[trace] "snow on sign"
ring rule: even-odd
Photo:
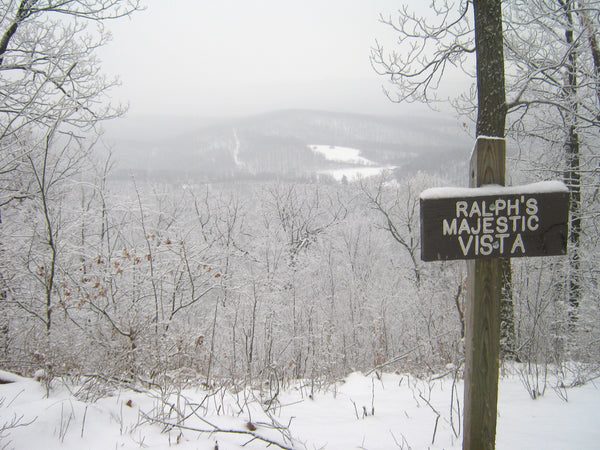
[[[478,188],[440,188],[428,189],[421,194],[421,257],[423,261],[469,259],[563,255],[566,251],[568,227],[568,213],[569,191],[563,183],[558,181],[549,181],[522,186],[512,187],[489,185]]]

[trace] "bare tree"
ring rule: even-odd
[[[393,238],[403,249],[409,257],[414,278],[416,289],[420,288],[421,280],[420,244],[419,221],[419,189],[423,187],[415,177],[402,183],[402,188],[392,185],[382,176],[374,186],[370,186],[366,183],[361,183],[361,187],[370,205],[382,215],[384,224],[381,226],[390,233]]]
[[[554,150],[560,157],[553,160],[543,155],[540,159],[543,163],[537,165],[545,176],[561,176],[569,187],[571,195],[570,207],[568,297],[571,308],[571,322],[574,323],[582,296],[582,275],[586,271],[581,265],[582,238],[585,232],[584,217],[589,216],[591,195],[597,188],[596,176],[597,169],[596,161],[599,143],[596,137],[599,122],[600,106],[598,99],[598,88],[600,81],[598,69],[598,49],[596,33],[600,3],[595,1],[581,2],[557,0],[546,0],[530,5],[516,1],[511,9],[510,22],[514,25],[508,29],[506,43],[508,64],[513,68],[514,99],[509,106],[517,113],[510,130],[519,137],[528,137],[544,143],[546,147]],[[537,49],[530,42],[538,42]]]
[[[18,171],[20,162],[30,151],[25,141],[33,132],[43,136],[51,131],[55,134],[69,134],[80,139],[100,121],[119,115],[123,109],[110,107],[106,93],[117,81],[107,79],[102,75],[95,50],[106,42],[108,36],[103,26],[104,21],[126,16],[139,8],[138,0],[9,0],[0,6],[0,169],[4,181],[0,191],[0,205],[26,196],[28,184]]]
[[[475,52],[473,29],[470,7],[472,2],[462,1],[457,4],[437,0],[430,3],[434,14],[427,17],[418,15],[404,4],[395,16],[380,16],[380,20],[398,35],[397,42],[400,47],[390,49],[378,40],[371,52],[371,63],[376,72],[387,78],[391,88],[384,88],[387,96],[394,102],[420,102],[429,104],[447,100],[438,96],[438,89],[449,69],[455,67],[470,75],[474,75],[472,63],[467,56]]]
[[[506,97],[496,101],[498,123],[491,128],[482,126],[482,113],[487,109],[480,103],[495,98],[481,89],[478,71],[478,87],[451,101],[461,112],[476,122],[478,134],[504,136],[503,117],[506,117],[506,135],[515,139],[519,148],[530,148],[526,163],[521,163],[522,173],[517,178],[530,180],[562,178],[571,190],[569,250],[570,265],[564,275],[570,288],[566,294],[572,310],[571,323],[577,316],[577,310],[583,296],[584,277],[589,271],[583,264],[581,253],[586,242],[591,242],[586,231],[596,229],[593,213],[598,171],[597,154],[599,144],[597,134],[600,105],[598,94],[600,61],[597,37],[600,3],[596,1],[538,0],[532,1],[512,0],[503,3],[502,10],[504,29],[503,48],[495,49],[498,56],[503,50],[506,79]],[[474,40],[475,24],[470,12],[471,7],[484,6],[485,2],[462,1],[455,5],[445,1],[434,1],[432,8],[436,14],[433,18],[417,16],[405,7],[394,17],[381,17],[382,21],[398,34],[399,49],[391,49],[378,42],[372,51],[371,61],[377,71],[389,79],[387,94],[394,101],[419,101],[431,104],[437,100],[437,89],[455,66],[471,78],[475,75],[475,62],[472,57],[476,49]],[[515,327],[506,319],[512,315],[511,271],[505,266],[505,293],[502,308],[504,341],[509,343]],[[499,71],[488,68],[481,74],[497,76]],[[523,159],[520,151],[515,166]]]
[[[393,87],[393,92],[386,90],[387,96],[395,102],[416,101],[432,104],[438,101],[437,90],[451,67],[456,67],[468,77],[475,73],[477,80],[477,135],[497,136],[504,137],[504,132],[507,109],[505,98],[503,55],[502,39],[487,39],[485,33],[480,33],[480,41],[475,46],[475,36],[477,29],[494,29],[497,36],[502,36],[502,13],[497,3],[461,1],[457,6],[446,1],[433,1],[434,18],[428,19],[417,15],[404,6],[395,18],[389,17],[380,19],[398,34],[402,49],[388,51],[379,43],[372,49],[371,60],[376,71],[380,74],[386,76]],[[512,341],[513,319],[512,315],[511,272],[509,260],[505,260],[502,266],[504,282],[502,309],[503,332],[507,335],[503,341],[510,346]],[[408,249],[407,243],[397,239],[398,234],[390,227],[393,237]],[[477,59],[474,71],[471,56],[477,49]],[[414,254],[414,248],[408,252]],[[417,267],[416,258],[413,265]]]
[[[50,334],[59,304],[64,303],[58,283],[60,273],[66,270],[71,257],[68,253],[69,245],[71,208],[63,203],[69,198],[68,186],[79,171],[86,170],[89,152],[97,140],[97,124],[101,121],[119,115],[123,109],[110,107],[107,92],[116,82],[102,76],[95,52],[109,38],[103,26],[104,21],[126,16],[139,8],[138,0],[9,0],[0,4],[0,204],[5,216],[16,222],[2,229],[0,241],[6,250],[19,242],[30,241],[23,260],[15,252],[6,251],[1,255],[14,259],[2,262],[3,295],[13,304],[18,304]],[[19,265],[26,270],[20,274],[14,271]],[[43,295],[39,296],[36,286],[43,288]],[[30,292],[31,296],[23,297],[22,292]],[[31,278],[38,280],[31,285]]]

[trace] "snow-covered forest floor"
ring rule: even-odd
[[[163,448],[225,449],[254,448],[334,449],[461,448],[462,401],[461,365],[474,336],[464,331],[476,321],[466,299],[478,294],[463,260],[423,261],[421,241],[429,224],[421,213],[422,192],[438,187],[462,186],[474,177],[468,161],[475,135],[506,136],[506,151],[489,158],[512,186],[557,180],[570,188],[569,233],[559,236],[567,255],[532,258],[520,234],[534,232],[548,249],[556,227],[542,229],[537,198],[514,200],[513,206],[486,208],[473,201],[468,213],[461,199],[435,233],[457,236],[463,256],[490,256],[494,244],[502,249],[509,229],[515,235],[510,258],[490,272],[494,292],[502,280],[500,351],[501,367],[497,448],[599,449],[600,309],[600,70],[598,41],[600,2],[508,2],[488,13],[505,22],[505,86],[488,86],[480,75],[477,88],[491,88],[502,107],[480,105],[471,86],[451,102],[452,118],[423,120],[416,112],[392,118],[365,116],[361,99],[360,114],[342,113],[285,110],[244,118],[237,106],[232,120],[190,118],[190,128],[142,118],[146,136],[126,125],[120,139],[103,133],[101,123],[126,114],[113,92],[117,80],[102,71],[100,48],[107,44],[110,30],[101,24],[135,14],[148,1],[2,1],[0,9],[0,364],[0,426],[0,449]],[[476,73],[470,11],[440,2],[434,24],[404,8],[389,23],[402,50],[377,42],[370,55],[372,67],[390,79],[389,99],[429,101],[438,96],[428,89],[445,85],[447,61],[470,74]],[[208,99],[185,95],[196,116],[217,114]],[[502,127],[488,132],[473,120],[476,105]],[[396,70],[407,50],[409,82]],[[157,105],[157,111],[175,118],[184,111]],[[215,87],[195,71],[209,90]],[[491,331],[497,323],[481,321]],[[313,103],[309,94],[299,106]]]
[[[37,380],[0,372],[2,379],[14,381],[0,386],[1,448],[89,449],[134,448],[229,449],[292,448],[297,449],[448,449],[461,448],[463,385],[453,372],[444,376],[421,379],[406,374],[374,373],[367,376],[355,372],[339,382],[320,385],[309,382],[292,382],[285,386],[263,384],[252,389],[210,389],[197,383],[184,387],[166,382],[162,387],[144,386],[112,389],[95,398],[106,385],[90,379],[73,382]],[[552,375],[547,377],[545,394],[534,400],[527,394],[533,383],[544,383],[543,370],[536,374],[523,365],[503,367],[499,386],[499,412],[496,444],[498,449],[536,448],[567,449],[593,449],[600,443],[600,391],[593,379],[575,386],[558,388],[560,381]]]

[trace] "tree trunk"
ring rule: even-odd
[[[565,145],[566,170],[564,176],[564,180],[570,191],[570,216],[569,239],[569,261],[570,267],[568,289],[568,300],[571,308],[569,313],[570,325],[575,323],[581,296],[580,273],[580,259],[579,250],[581,230],[581,188],[580,155],[579,137],[577,131],[578,102],[576,98],[577,92],[577,45],[574,39],[573,20],[575,6],[573,1],[567,1],[559,0],[565,15],[567,26],[565,33],[566,42],[569,47],[568,58],[566,66],[566,78],[567,84],[564,88],[564,93],[571,110],[566,119],[568,128]]]
[[[477,89],[478,97],[477,136],[504,137],[506,116],[504,61],[502,30],[502,23],[501,0],[474,0],[474,5],[476,48]]]

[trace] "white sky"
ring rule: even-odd
[[[240,115],[284,108],[306,108],[386,114],[400,112],[402,107],[386,99],[381,88],[385,80],[376,74],[370,66],[369,55],[375,39],[390,36],[389,28],[379,22],[379,13],[393,14],[402,3],[397,0],[147,0],[145,11],[111,25],[113,40],[100,54],[106,74],[119,75],[123,86],[113,92],[115,99],[130,104],[131,115],[156,114],[209,116]],[[408,0],[416,6],[423,6],[422,0]]]

